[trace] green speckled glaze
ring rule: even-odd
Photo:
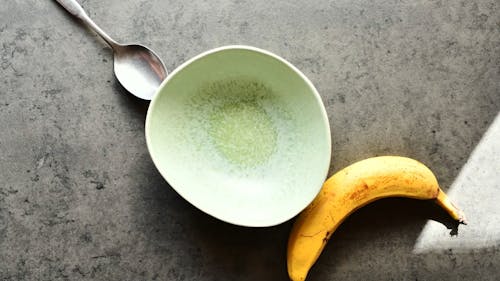
[[[253,167],[266,161],[276,151],[277,137],[276,125],[280,122],[277,118],[285,117],[272,115],[271,108],[280,106],[274,97],[271,90],[261,83],[242,77],[236,77],[216,81],[202,86],[186,107],[188,111],[200,116],[209,116],[208,119],[198,117],[198,130],[208,130],[210,143],[206,145],[214,145],[217,151],[231,163],[241,167]],[[202,123],[208,121],[207,127]]]
[[[331,145],[329,125],[321,99],[312,85],[299,71],[282,59],[270,53],[256,48],[240,46],[230,46],[213,50],[194,58],[178,68],[164,82],[150,105],[146,121],[146,138],[149,151],[157,168],[172,187],[182,196],[198,208],[215,217],[234,224],[249,226],[271,226],[285,221],[293,217],[308,205],[320,190],[329,168]]]
[[[209,134],[216,148],[230,161],[238,165],[245,166],[254,166],[263,162],[268,159],[273,152],[276,146],[276,130],[269,116],[257,103],[245,102],[239,103],[229,103],[214,112],[210,117],[210,129]]]

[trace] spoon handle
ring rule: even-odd
[[[98,25],[93,22],[84,10],[77,1],[73,0],[55,0],[71,14],[82,21],[92,29],[99,35],[114,49],[120,45],[102,30]]]

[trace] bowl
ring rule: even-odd
[[[330,129],[325,108],[315,87],[298,69],[282,58],[265,50],[247,46],[226,46],[208,51],[189,60],[172,72],[160,86],[148,109],[145,128],[147,147],[157,169],[174,190],[190,203],[209,215],[229,223],[243,226],[260,227],[277,225],[294,217],[312,201],[321,188],[329,169],[331,149]]]

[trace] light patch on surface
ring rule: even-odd
[[[445,249],[462,250],[500,246],[500,226],[499,222],[500,212],[500,204],[498,200],[500,193],[500,183],[497,178],[500,173],[500,114],[498,114],[462,169],[447,193],[452,201],[464,211],[468,221],[468,225],[459,227],[457,236],[450,237],[449,233],[442,224],[434,221],[429,221],[424,228],[418,239],[413,251],[417,253],[421,253]]]

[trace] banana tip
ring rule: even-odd
[[[467,225],[468,223],[468,221],[465,216],[463,212],[460,212],[459,215],[458,222],[461,224]]]

